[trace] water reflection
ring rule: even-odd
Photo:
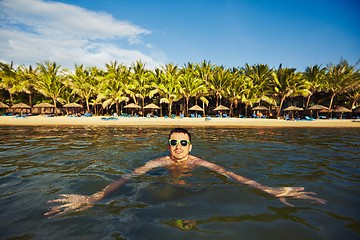
[[[284,228],[290,239],[337,239],[340,235],[346,239],[358,239],[360,235],[359,185],[360,181],[360,135],[358,129],[322,129],[250,128],[246,129],[190,128],[193,139],[193,154],[219,164],[240,174],[270,186],[303,186],[327,200],[328,204],[319,206],[298,200],[291,200],[295,208],[286,207],[276,199],[253,189],[245,187],[205,169],[198,169],[183,178],[187,184],[181,185],[172,178],[167,170],[158,169],[136,179],[96,205],[93,209],[52,220],[42,217],[48,206],[44,203],[62,193],[91,194],[101,189],[121,174],[126,173],[152,159],[166,154],[168,128],[73,127],[0,127],[0,218],[8,220],[2,223],[2,238],[26,238],[45,239],[50,235],[53,239],[68,238],[105,239],[145,239],[149,236],[153,239],[200,239],[240,239],[284,239]]]

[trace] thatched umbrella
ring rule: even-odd
[[[213,110],[215,111],[219,111],[230,110],[228,107],[221,105],[220,105]]]
[[[357,107],[352,110],[354,112],[360,112],[360,106]]]
[[[68,108],[82,108],[84,107],[80,104],[76,103],[70,103],[63,105],[63,107]]]
[[[54,113],[54,109],[55,109],[54,105],[50,104],[51,103],[42,102],[44,103],[40,103],[33,106],[33,108],[38,109],[36,110],[40,112],[41,113],[45,113],[46,115],[47,111],[45,110],[50,109],[50,112],[48,113]]]
[[[349,112],[353,111],[345,107],[341,106],[337,106],[334,110],[333,108],[333,112],[343,112],[341,113],[345,112]]]
[[[143,108],[146,109],[160,109],[160,107],[155,104],[152,103],[147,105]]]
[[[268,111],[269,109],[267,107],[259,105],[259,106],[256,107],[251,110],[258,111]]]
[[[154,115],[153,111],[161,108],[155,104],[152,103],[147,105],[144,107],[144,111],[146,109],[150,109],[151,111],[151,115]]]
[[[0,108],[5,109],[11,108],[9,106],[1,102],[0,103]]]
[[[131,103],[125,106],[124,107],[124,108],[128,108],[131,109],[131,115],[133,115],[134,108],[135,109],[137,109],[142,108],[140,106],[134,103]]]
[[[7,109],[5,111],[6,113],[8,109],[9,109],[11,108],[7,105],[1,102],[0,103],[0,109]]]
[[[195,105],[190,108],[188,109],[191,111],[202,111],[204,110],[200,107],[201,106]]]
[[[213,110],[215,111],[220,111],[220,115],[222,116],[222,111],[226,111],[231,110],[227,107],[222,105],[220,105]]]
[[[31,107],[28,105],[24,103],[19,103],[14,105],[10,108],[13,110],[15,110],[15,113],[17,109],[20,109],[20,113],[22,114],[24,109],[26,110],[26,113],[29,109],[31,112]]]
[[[80,104],[76,103],[69,103],[62,106],[66,108],[67,115],[69,112],[68,110],[71,109],[74,113],[75,109],[81,109],[84,107]]]
[[[259,113],[255,115],[255,114],[254,112],[253,116],[261,116],[259,117],[263,116],[263,113],[262,112],[269,111],[269,109],[267,107],[260,105],[255,107],[251,110],[255,112],[257,111],[261,112]]]
[[[298,107],[294,106],[290,106],[286,108],[285,107],[284,111],[302,111],[305,109]]]
[[[342,119],[343,112],[344,113],[353,111],[349,109],[342,106],[337,106],[336,108],[332,110],[334,112],[341,113],[340,119]]]
[[[135,109],[140,108],[140,106],[134,103],[131,103],[123,107],[126,108],[134,108]]]
[[[189,107],[189,111],[195,111],[204,112],[204,109],[197,105],[192,106],[190,109]]]
[[[285,107],[284,111],[288,111],[291,112],[292,118],[294,117],[294,112],[297,111],[302,111],[305,109],[298,107],[294,106],[290,106],[286,108]]]
[[[325,106],[321,105],[315,105],[310,107],[309,106],[308,110],[316,111],[317,119],[319,116],[319,111],[329,111],[329,108]]]
[[[328,110],[329,108],[325,106],[321,105],[315,105],[308,108],[310,110]]]

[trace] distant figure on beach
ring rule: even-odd
[[[315,193],[311,192],[304,192],[304,187],[271,187],[263,185],[252,180],[241,176],[233,172],[229,171],[218,165],[189,154],[192,149],[191,136],[189,132],[183,128],[176,128],[170,131],[168,142],[169,155],[149,161],[144,165],[135,169],[132,173],[123,175],[100,191],[90,196],[71,194],[64,194],[60,195],[62,198],[51,200],[47,203],[63,203],[63,205],[55,206],[43,215],[51,217],[58,216],[72,212],[77,212],[85,210],[92,207],[97,202],[118,189],[131,179],[135,177],[146,173],[150,170],[155,168],[164,167],[170,169],[171,173],[180,176],[185,173],[188,173],[196,167],[205,167],[211,170],[236,181],[242,184],[247,185],[265,192],[277,198],[286,205],[293,206],[286,201],[286,198],[303,199],[311,200],[315,203],[326,204],[326,200],[314,197]]]

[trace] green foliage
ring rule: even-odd
[[[24,96],[28,96],[28,103],[32,104],[33,98],[36,97],[36,102],[52,101],[54,105],[75,102],[85,103],[87,110],[97,113],[99,110],[108,111],[115,105],[117,114],[121,112],[120,107],[131,100],[136,103],[141,102],[141,108],[145,106],[145,101],[167,104],[169,117],[172,113],[174,104],[183,99],[185,114],[188,114],[189,103],[198,104],[198,100],[202,101],[204,107],[210,105],[210,109],[220,104],[230,104],[231,114],[242,109],[246,116],[248,112],[254,105],[264,104],[273,106],[279,115],[285,103],[296,103],[307,109],[312,103],[327,102],[331,108],[335,100],[339,104],[354,108],[359,104],[360,73],[356,66],[350,65],[346,60],[342,60],[337,64],[329,64],[326,68],[319,65],[307,67],[304,72],[299,72],[294,68],[283,68],[281,64],[277,69],[264,64],[246,65],[241,68],[226,68],[222,66],[217,66],[206,61],[199,63],[189,63],[180,68],[173,64],[167,64],[159,68],[152,70],[146,68],[146,64],[138,61],[128,67],[115,61],[105,65],[105,70],[76,64],[74,72],[70,72],[53,62],[38,63],[36,67],[21,65],[15,68],[13,63],[0,63],[0,99],[8,103],[24,101]]]

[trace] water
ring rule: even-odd
[[[196,169],[191,176],[185,177],[186,185],[180,185],[163,169],[155,170],[130,182],[115,193],[99,202],[92,208],[83,212],[70,214],[63,217],[49,219],[43,216],[50,206],[45,203],[63,193],[91,194],[100,190],[122,173],[127,173],[151,159],[165,155],[167,151],[166,139],[170,128],[102,127],[0,127],[0,239],[248,239],[360,239],[360,130],[354,129],[232,128],[228,129],[206,128],[190,128],[193,138],[193,149],[192,154],[221,165],[230,170],[269,186],[303,186],[329,202],[325,205],[317,205],[304,200],[288,200],[296,207],[288,207],[273,197],[252,188],[243,186],[205,169]]]

